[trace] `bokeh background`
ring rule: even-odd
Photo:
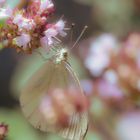
[[[53,18],[58,19],[64,15],[64,18],[67,22],[67,27],[74,23],[76,24],[73,30],[73,42],[75,41],[86,24],[88,26],[88,30],[84,34],[79,42],[70,55],[70,61],[80,80],[83,88],[90,101],[89,114],[89,129],[85,140],[140,140],[140,64],[140,32],[139,34],[140,26],[140,0],[65,0],[52,0],[55,4],[56,10],[55,14]],[[5,122],[9,127],[8,137],[7,135],[6,140],[61,140],[63,139],[54,134],[44,134],[34,129],[27,121],[22,114],[19,103],[20,90],[22,86],[35,70],[43,63],[40,57],[36,55],[19,54],[18,55],[14,49],[4,49],[0,51],[0,123]],[[6,3],[12,6],[25,7],[27,0],[10,0]],[[64,46],[71,47],[72,44],[69,35],[64,41]]]

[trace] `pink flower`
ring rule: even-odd
[[[62,35],[63,37],[66,36],[66,32],[64,32],[65,22],[63,20],[59,20],[56,24],[53,25],[44,32],[46,36],[50,37],[54,37],[58,35],[59,33],[61,37]]]
[[[14,39],[14,42],[17,46],[22,47],[24,48],[22,49],[26,49],[28,44],[31,40],[31,38],[29,34],[23,33],[24,34],[20,34],[22,35],[17,37]]]
[[[43,13],[45,11],[54,7],[54,5],[51,0],[41,0],[40,7],[40,12]]]
[[[3,40],[3,38],[8,41],[8,45],[3,45],[6,47],[10,46],[8,47],[16,48],[17,51],[23,51],[23,49],[30,45],[30,50],[28,49],[24,52],[28,52],[28,50],[31,52],[35,49],[39,47],[44,47],[47,52],[54,44],[56,44],[60,43],[60,39],[56,37],[59,35],[63,37],[67,35],[66,34],[64,30],[65,24],[66,23],[62,20],[57,21],[59,22],[53,23],[48,23],[48,18],[49,20],[50,15],[54,10],[54,5],[51,0],[31,0],[31,3],[26,7],[26,11],[23,7],[23,9],[19,9],[15,8],[11,10],[7,8],[4,9],[0,8],[0,18],[7,18],[6,23],[8,26],[7,25],[6,30],[5,32],[5,28],[6,27],[2,28],[2,32],[0,36],[0,39]],[[6,0],[0,0],[0,3],[2,3]],[[32,39],[32,43],[28,44]],[[24,47],[20,49],[18,47]]]
[[[43,33],[45,33],[45,37],[41,38],[41,42],[44,43],[41,45],[46,46],[48,46],[49,44],[49,46],[53,44],[54,42],[54,38],[52,37],[56,37],[58,33],[55,29],[51,28],[47,30]]]
[[[101,75],[106,67],[109,65],[110,61],[108,55],[100,53],[96,54],[93,54],[88,56],[85,61],[85,66],[89,69],[90,73],[94,76],[98,76],[97,77]]]
[[[11,17],[13,13],[13,10],[11,8],[7,7],[5,8],[0,8],[0,19],[3,19]]]
[[[28,19],[22,16],[24,15],[20,14],[16,14],[16,15],[13,19],[13,23],[17,25],[19,28],[20,29],[24,29],[29,30],[33,29],[34,26],[35,28],[35,23],[32,19]]]
[[[118,81],[119,83],[117,74],[116,72],[112,70],[109,70],[105,72],[104,75],[103,79],[99,81],[98,85],[99,95],[105,99],[113,98],[114,99],[122,99],[123,97],[123,92],[119,86]]]
[[[0,140],[4,140],[3,139],[6,135],[8,131],[8,126],[2,123],[1,125],[0,123]]]
[[[44,33],[46,37],[50,38],[51,37],[55,37],[58,33],[58,31],[57,30],[53,28],[48,28],[50,29],[47,29]]]
[[[109,65],[110,63],[110,58],[111,52],[116,51],[117,47],[116,48],[117,44],[116,38],[109,34],[104,34],[100,36],[97,39],[92,42],[90,47],[89,52],[86,59],[85,60],[85,65],[89,70],[92,75],[97,77],[100,76]]]
[[[56,24],[53,25],[44,32],[45,36],[46,37],[41,38],[41,42],[42,46],[49,46],[53,44],[54,44],[54,39],[57,35],[61,34],[60,35],[64,37],[65,35],[66,37],[66,32],[64,32],[64,30],[65,24],[63,20],[59,20]]]
[[[59,35],[63,37],[66,36],[66,32],[64,31],[65,23],[63,20],[59,20],[56,24],[53,25],[45,31],[45,35],[48,36],[54,36],[54,37],[58,35],[59,34],[61,34]]]
[[[105,99],[113,98],[114,99],[121,99],[123,96],[123,94],[121,90],[118,86],[118,85],[113,84],[108,82],[108,81],[103,80],[101,81],[100,82],[98,86],[99,91],[99,95]]]
[[[59,20],[55,25],[55,27],[58,33],[63,37],[64,37],[68,34],[65,32],[64,33],[65,22],[63,20]]]

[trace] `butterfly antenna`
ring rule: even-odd
[[[76,23],[72,23],[71,25],[71,29],[70,32],[71,30],[70,35],[70,44],[72,44],[73,38],[73,33],[74,29],[73,31],[75,24]]]
[[[88,26],[85,26],[77,39],[71,49],[73,49],[78,43],[85,32],[87,30]]]

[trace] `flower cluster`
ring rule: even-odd
[[[6,21],[6,25],[4,27],[0,28],[0,40],[1,44],[5,47],[10,47],[14,48],[19,52],[21,51],[31,53],[35,48],[42,47],[47,51],[56,44],[60,42],[58,38],[59,35],[63,37],[66,36],[65,27],[65,22],[61,19],[58,21],[54,23],[49,23],[49,19],[54,12],[54,5],[51,0],[32,0],[30,4],[24,9],[20,9],[14,8],[16,9],[5,8],[1,8],[0,11],[0,15],[7,17]],[[2,6],[5,1],[1,1],[0,6],[1,4]]]
[[[0,123],[0,140],[3,140],[4,138],[7,134],[8,130],[8,126],[2,123],[1,125]]]
[[[136,140],[140,139],[139,127],[140,125],[140,108],[139,104],[140,100],[140,33],[130,33],[127,37],[120,40],[112,34],[101,34],[98,38],[93,37],[83,41],[80,45],[81,46],[79,51],[80,55],[83,60],[83,63],[87,69],[88,77],[81,82],[86,94],[90,97],[91,104],[90,109],[90,118],[94,118],[93,125],[92,123],[93,128],[98,128],[100,125],[100,128],[96,130],[102,134],[105,130],[109,135],[111,131],[110,139],[118,139],[123,140],[125,139]],[[112,134],[112,129],[116,130]],[[88,50],[85,46],[89,46]],[[100,130],[102,127],[103,131]],[[111,125],[109,124],[111,121]],[[94,131],[94,129],[90,132]]]
[[[115,100],[119,103],[118,101],[120,101],[124,100],[123,104],[132,101],[128,99],[134,99],[133,101],[137,101],[139,99],[140,87],[140,34],[138,33],[132,33],[123,41],[116,41],[119,40],[112,35],[110,34],[103,34],[96,39],[92,40],[89,46],[87,53],[81,53],[82,58],[83,56],[85,66],[88,70],[91,77],[90,81],[87,79],[88,82],[84,83],[84,85],[82,85],[87,93],[88,94],[92,95],[96,95],[102,99],[104,99],[107,101]],[[84,49],[83,47],[83,52],[87,52]],[[129,98],[132,97],[134,98]]]
[[[51,125],[57,126],[66,127],[69,125],[70,119],[69,121],[70,117],[71,116],[75,113],[82,113],[86,111],[88,107],[88,103],[89,104],[87,99],[83,94],[79,94],[82,92],[80,91],[78,91],[72,88],[72,89],[63,90],[58,88],[58,89],[53,90],[49,92],[49,95],[45,96],[41,102],[40,107],[40,111],[49,123]]]
[[[100,76],[109,65],[110,63],[110,59],[112,51],[115,51],[113,50],[117,49],[116,42],[118,41],[110,34],[104,34],[102,35],[93,41],[91,42],[89,51],[87,55],[88,56],[85,60],[85,65],[89,70],[93,76],[97,77]]]
[[[126,40],[123,44],[123,46],[119,52],[116,56],[114,56],[112,60],[113,68],[117,73],[120,80],[120,83],[121,85],[125,90],[126,88],[129,93],[134,93],[131,95],[134,95],[138,94],[139,96],[140,90],[140,34],[138,33],[132,33]]]

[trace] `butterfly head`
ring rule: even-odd
[[[56,63],[61,63],[63,61],[67,61],[68,57],[68,53],[67,49],[63,48],[57,52],[56,57]]]

